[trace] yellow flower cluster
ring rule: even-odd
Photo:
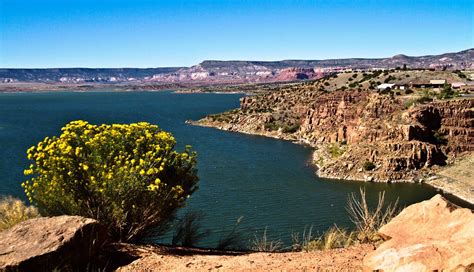
[[[63,127],[60,137],[46,138],[35,146],[27,150],[27,157],[33,162],[23,174],[32,177],[22,184],[28,199],[47,212],[54,213],[58,210],[68,209],[68,213],[76,214],[88,209],[93,205],[106,204],[111,206],[113,217],[117,214],[126,214],[132,216],[128,210],[131,206],[147,205],[146,209],[154,206],[153,202],[172,201],[164,206],[181,207],[186,198],[195,190],[198,179],[195,168],[195,155],[188,146],[181,154],[173,149],[177,143],[171,134],[161,130],[158,126],[143,122],[130,124],[92,125],[85,121],[73,121]],[[144,204],[145,199],[148,203]]]

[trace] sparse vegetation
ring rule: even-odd
[[[263,232],[261,237],[257,236],[257,234],[255,234],[254,239],[251,243],[251,249],[252,251],[263,252],[275,252],[281,250],[283,244],[281,240],[272,240],[268,239],[267,234],[267,227],[266,227]]]
[[[342,144],[334,143],[329,146],[328,150],[332,158],[337,158],[341,156],[345,153],[345,146]]]
[[[374,169],[376,168],[374,167],[376,167],[374,163],[370,161],[365,161],[363,165],[363,169],[366,171],[370,171]]]
[[[264,127],[266,127],[264,128],[270,131],[277,131],[280,127],[276,122],[272,121],[272,122],[265,123]]]
[[[19,199],[15,198],[11,196],[0,197],[0,231],[10,228],[16,224],[29,219],[38,217],[40,216],[38,211],[35,207],[31,206],[26,206],[24,202]]]
[[[300,239],[299,233],[294,233],[292,236],[292,247],[291,247],[293,251],[302,251],[309,252],[319,250],[324,250],[338,248],[344,248],[352,245],[358,243],[355,232],[349,232],[336,226],[334,226],[329,229],[320,236],[313,236],[312,231],[312,225],[309,229],[305,228]]]
[[[459,70],[456,70],[452,72],[456,74],[460,77],[459,78],[463,79],[467,79],[467,77],[463,72]]]
[[[451,86],[447,84],[446,84],[440,92],[436,97],[439,99],[450,99],[459,96],[459,93],[456,91],[452,90]]]
[[[283,133],[294,133],[299,130],[300,125],[298,124],[292,124],[288,125],[285,125],[282,130]]]
[[[407,109],[412,106],[416,104],[424,104],[433,101],[433,96],[432,94],[428,92],[424,92],[423,95],[416,98],[410,99],[406,101],[405,100],[404,107]]]
[[[364,191],[361,187],[359,196],[353,193],[350,194],[348,198],[347,210],[351,218],[351,221],[355,224],[357,233],[357,238],[359,241],[364,243],[369,242],[375,242],[380,239],[377,234],[378,230],[395,216],[397,212],[398,200],[392,204],[385,204],[385,192],[379,192],[377,206],[373,209],[370,208],[367,202],[365,189]]]

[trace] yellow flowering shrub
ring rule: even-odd
[[[32,163],[24,173],[31,178],[22,184],[29,201],[37,206],[40,212],[45,215],[59,215],[63,214],[78,215],[96,219],[108,227],[112,239],[119,241],[130,241],[144,236],[150,230],[164,230],[178,209],[184,205],[186,200],[197,188],[196,154],[188,147],[181,153],[174,150],[176,142],[171,134],[161,130],[158,126],[143,122],[131,124],[93,125],[85,121],[73,121],[62,128],[62,134],[58,137],[46,138],[35,146],[28,149],[27,154]]]

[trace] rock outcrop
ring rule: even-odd
[[[278,74],[275,78],[276,81],[288,81],[301,80],[312,79],[320,77],[322,77],[322,74],[319,74],[314,71],[314,69],[310,68],[294,67],[289,68],[281,69],[278,73]]]
[[[471,210],[454,206],[438,194],[432,199],[409,206],[387,224],[379,230],[379,234],[386,239],[375,251],[368,254],[364,259],[364,270],[369,271],[377,270],[388,271],[464,271],[469,268],[474,270],[474,215]]]
[[[0,232],[0,271],[50,271],[67,267],[79,270],[91,264],[91,259],[94,258],[106,239],[106,231],[96,220],[75,216],[59,216],[57,217],[42,217],[28,220],[18,224],[10,229]]]
[[[386,182],[405,181],[419,181],[431,173],[433,168],[444,165],[465,154],[474,151],[474,99],[439,100],[431,103],[406,106],[406,98],[373,92],[367,89],[339,90],[328,92],[324,88],[332,85],[332,81],[325,80],[315,85],[303,84],[288,87],[279,91],[256,96],[244,97],[241,102],[240,110],[218,116],[210,116],[202,120],[199,124],[217,127],[221,129],[261,135],[301,142],[315,147],[314,160],[318,167],[318,175],[325,177]],[[369,162],[373,167],[363,167]]]

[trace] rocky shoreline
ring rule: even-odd
[[[369,87],[352,90],[340,88],[330,92],[322,90],[322,86],[331,86],[340,81],[357,78],[357,73],[341,79],[337,77],[311,83],[283,87],[279,90],[241,98],[240,108],[219,114],[211,114],[198,121],[189,121],[190,124],[215,128],[223,130],[262,136],[291,141],[300,144],[308,145],[314,149],[312,162],[317,168],[317,175],[325,178],[377,182],[423,182],[442,190],[470,203],[474,203],[474,183],[462,183],[462,188],[458,188],[452,177],[446,182],[434,182],[436,174],[474,151],[474,99],[468,96],[452,99],[438,99],[433,95],[427,99],[425,90],[405,92],[397,95],[371,91]],[[404,76],[397,73],[392,73],[399,77]],[[389,73],[386,78],[395,77]],[[384,79],[379,73],[380,81]]]
[[[257,131],[239,130],[231,125],[218,122],[213,122],[206,119],[195,121],[189,120],[185,123],[196,126],[207,127],[225,131],[272,138],[281,140],[290,141],[295,144],[300,144],[314,148],[311,161],[316,168],[315,174],[319,177],[337,180],[359,181],[368,182],[412,183],[423,183],[452,196],[466,202],[470,205],[474,205],[474,169],[472,170],[473,174],[467,177],[472,178],[472,182],[466,182],[459,184],[456,179],[453,182],[453,177],[450,177],[451,181],[439,174],[449,167],[454,168],[460,166],[450,166],[437,168],[436,171],[419,171],[417,178],[392,180],[380,180],[368,175],[361,177],[343,173],[339,173],[333,172],[329,173],[320,170],[323,165],[318,164],[317,159],[324,155],[326,160],[332,159],[316,146],[303,139],[299,139],[291,135],[261,131]],[[472,161],[474,156],[468,156],[463,160]],[[463,165],[463,170],[470,169]]]

